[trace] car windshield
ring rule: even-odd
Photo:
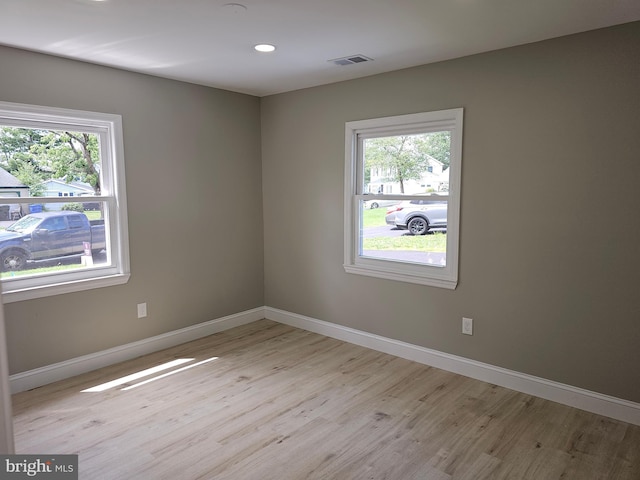
[[[22,218],[8,227],[7,227],[6,231],[25,233],[29,232],[35,228],[39,224],[42,219],[39,217],[29,215]]]

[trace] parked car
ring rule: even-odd
[[[399,204],[401,202],[398,200],[390,200],[376,199],[371,200],[365,200],[363,203],[365,209],[374,209],[382,207],[387,207]]]
[[[447,202],[435,199],[415,199],[417,200],[404,201],[387,211],[385,219],[387,224],[402,229],[406,229],[413,235],[424,235],[430,231],[437,230],[441,231],[447,229]]]
[[[73,255],[83,255],[86,242],[94,255],[105,248],[105,231],[104,220],[89,221],[85,214],[71,211],[67,212],[43,212],[26,215],[0,233],[0,266],[2,271],[19,270],[25,267],[28,262],[34,262]]]

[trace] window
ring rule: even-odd
[[[65,217],[51,217],[53,218],[48,218],[41,222],[38,227],[42,231],[50,232],[55,231],[64,231],[68,229]]]
[[[447,110],[349,122],[346,126],[345,195],[345,271],[351,273],[454,289],[457,285],[463,109]]]
[[[9,206],[5,214],[0,204],[0,276],[5,303],[125,283],[129,280],[129,256],[121,116],[117,115],[0,102],[0,188],[3,192],[16,191],[15,195],[2,195],[0,202]]]
[[[82,217],[78,215],[72,215],[67,217],[68,225],[69,225],[69,229],[80,229],[84,227],[84,223]]]

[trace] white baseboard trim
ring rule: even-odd
[[[28,371],[9,376],[11,394],[28,390],[60,380],[68,378],[100,368],[138,357],[200,338],[232,328],[259,320],[264,318],[264,308],[261,307],[213,320],[120,346]]]
[[[320,320],[269,307],[261,307],[213,320],[128,344],[9,376],[11,393],[17,393],[161,350],[265,318],[274,321],[389,354],[500,386],[640,426],[640,404],[480,362]]]
[[[265,306],[264,317],[271,320],[403,358],[531,395],[636,425],[640,425],[640,404],[518,372],[430,349],[376,335],[331,323]]]

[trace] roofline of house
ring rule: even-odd
[[[91,193],[95,193],[94,192],[91,188],[84,187],[84,186],[72,183],[68,183],[57,179],[49,179],[37,184],[40,185],[44,185],[50,182],[54,182],[58,184],[68,186]]]

